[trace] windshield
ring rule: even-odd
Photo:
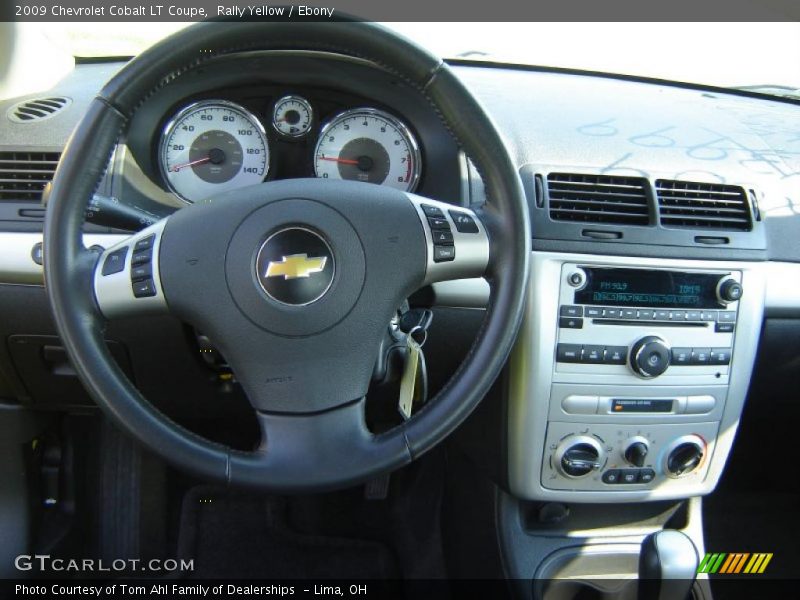
[[[387,25],[444,57],[585,70],[646,77],[722,87],[749,87],[759,92],[780,95],[790,95],[800,89],[800,24],[796,23],[391,23]],[[21,24],[28,37],[43,38],[53,50],[67,56],[94,57],[135,55],[165,36],[189,23],[104,23]]]

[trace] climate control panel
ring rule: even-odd
[[[580,424],[576,423],[552,422],[548,424],[546,447],[541,473],[543,487],[554,490],[617,491],[624,489],[636,490],[683,486],[687,483],[703,481],[718,429],[718,423],[695,423],[636,425],[609,423]]]

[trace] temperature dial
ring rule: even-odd
[[[554,455],[555,467],[564,475],[574,478],[582,477],[600,469],[603,464],[605,455],[603,449],[598,440],[591,436],[585,435],[571,435],[564,439],[558,447]]]
[[[308,133],[312,124],[313,118],[313,111],[309,102],[302,97],[290,95],[279,99],[275,104],[273,112],[273,125],[276,130],[283,135],[290,137],[301,137]]]
[[[697,469],[702,464],[706,451],[706,446],[703,439],[696,435],[687,435],[677,439],[669,446],[665,461],[665,470],[669,476],[675,478],[690,474]]]

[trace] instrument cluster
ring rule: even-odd
[[[419,145],[410,127],[397,117],[382,109],[366,106],[343,109],[319,119],[313,103],[301,95],[289,93],[274,100],[263,113],[263,119],[242,104],[223,99],[206,99],[190,103],[177,110],[164,126],[158,148],[158,165],[164,184],[176,196],[188,204],[214,195],[274,178],[310,176],[323,178],[352,180],[393,187],[405,191],[415,191],[421,175],[421,154]]]

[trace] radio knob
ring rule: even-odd
[[[645,378],[654,378],[664,373],[670,364],[671,350],[669,345],[663,339],[656,336],[648,336],[639,340],[632,346],[630,354],[630,364],[632,369],[639,375]]]
[[[588,436],[580,435],[567,437],[556,451],[555,456],[557,469],[567,476],[576,478],[585,476],[594,471],[599,469],[602,465],[603,449],[595,438]]]
[[[718,286],[717,293],[718,298],[722,303],[726,304],[738,301],[743,296],[743,287],[739,282],[731,278],[723,279]]]
[[[649,448],[647,443],[643,439],[634,438],[625,449],[624,454],[625,460],[632,465],[640,468],[644,466]]]

